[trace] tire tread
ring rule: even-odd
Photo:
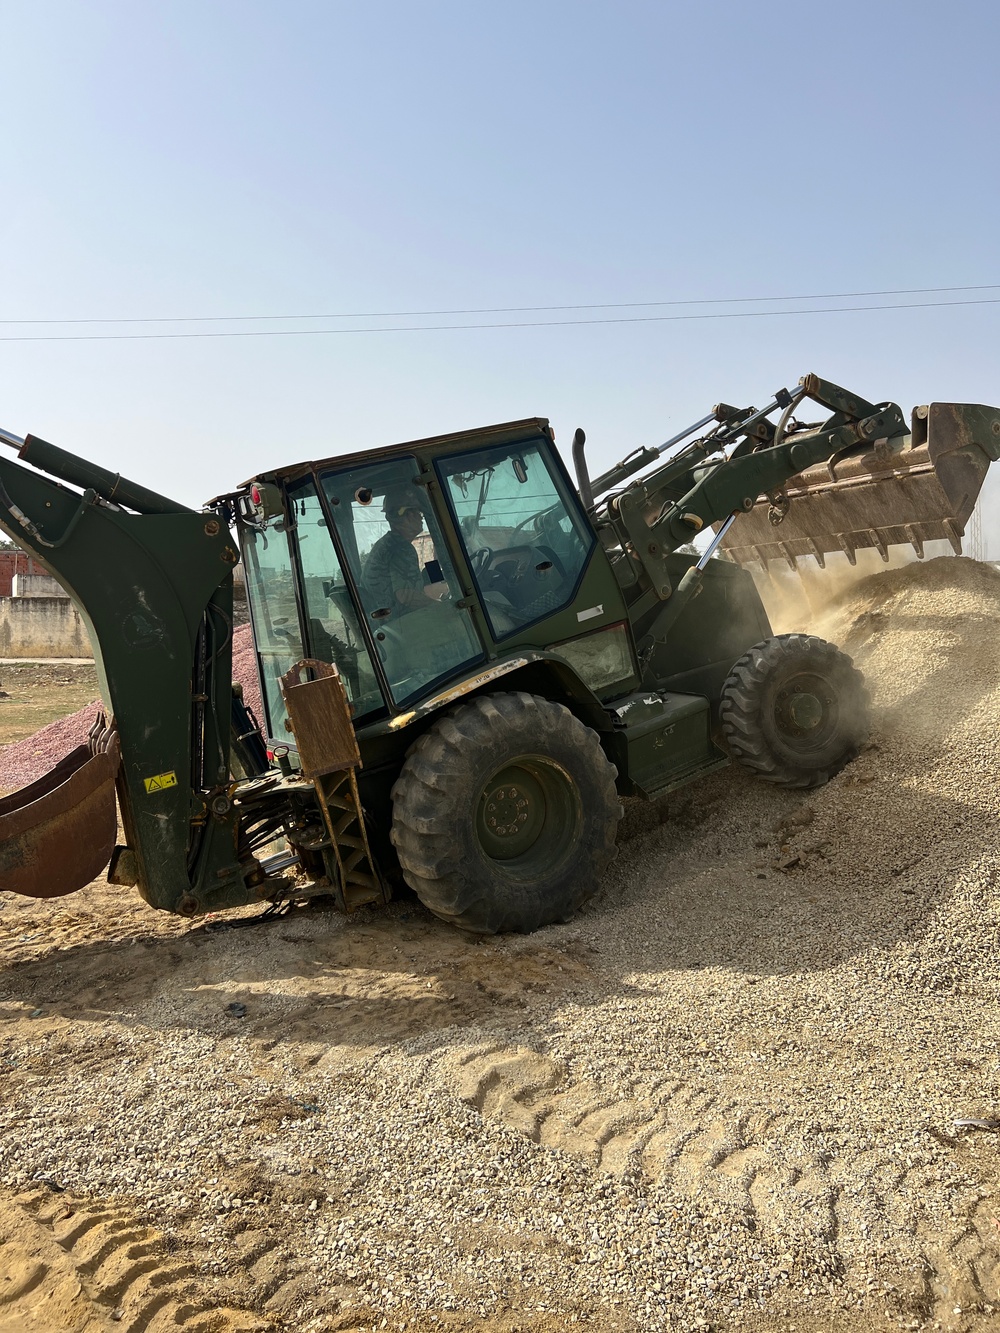
[[[483,933],[516,930],[529,931],[552,920],[567,920],[596,890],[602,873],[616,852],[615,837],[621,809],[616,790],[617,769],[607,760],[598,737],[563,705],[522,691],[478,696],[439,718],[412,746],[392,790],[393,816],[391,835],[406,881],[431,912],[459,927]],[[532,753],[571,752],[596,789],[591,808],[585,808],[585,863],[574,868],[573,883],[556,889],[548,917],[544,905],[519,917],[501,902],[492,901],[483,877],[463,852],[463,840],[447,823],[462,794],[467,792],[477,753],[501,749],[508,736],[529,735]]]
[[[739,763],[767,782],[792,789],[807,789],[824,785],[858,755],[863,734],[867,733],[867,695],[862,674],[847,654],[819,637],[796,633],[779,635],[753,646],[734,665],[722,689],[719,710],[722,733],[732,755]],[[836,672],[842,679],[845,691],[852,695],[858,718],[855,728],[858,738],[846,738],[842,752],[830,762],[812,770],[796,768],[775,755],[768,740],[761,711],[761,697],[773,672],[798,657],[811,667]]]

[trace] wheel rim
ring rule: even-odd
[[[582,819],[582,808],[576,785],[568,772],[552,759],[541,756],[525,756],[498,769],[483,786],[478,802],[476,818],[477,839],[484,854],[509,869],[528,870],[533,874],[550,872],[566,857],[577,839]]]
[[[826,745],[838,729],[840,717],[839,701],[836,690],[826,676],[813,672],[801,672],[783,682],[776,693],[774,713],[776,727],[781,738],[786,744],[799,751],[819,749]]]

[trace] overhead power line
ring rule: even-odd
[[[46,325],[190,323],[222,322],[265,322],[281,320],[357,319],[378,318],[421,318],[492,314],[549,313],[595,310],[661,308],[700,305],[759,304],[780,301],[835,300],[888,296],[925,295],[992,290],[1000,290],[1000,283],[970,286],[899,289],[792,295],[722,298],[692,298],[657,301],[423,310],[354,312],[326,314],[224,315],[182,317],[96,317],[90,318],[0,319],[0,325],[11,326]]]
[[[607,317],[588,319],[518,321],[452,324],[380,326],[356,328],[242,330],[145,333],[0,335],[0,342],[165,340],[306,337],[341,335],[354,336],[387,333],[396,333],[634,324],[644,323],[719,320],[841,314],[854,312],[938,308],[1000,304],[998,298],[990,298],[797,309],[714,312],[651,316]]]

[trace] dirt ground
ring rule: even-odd
[[[412,899],[344,919],[321,906],[244,928],[227,919],[188,922],[159,914],[102,881],[69,898],[40,904],[0,893],[0,1333],[261,1329],[552,1332],[574,1328],[826,1333],[904,1329],[983,1333],[1000,1328],[1000,1150],[1000,1010],[1000,763],[1000,575],[952,558],[810,590],[809,616],[865,669],[873,698],[873,741],[855,763],[820,792],[780,792],[731,769],[654,804],[628,803],[616,860],[598,896],[575,921],[525,938],[469,938],[434,920]]]
[[[32,735],[42,727],[81,708],[98,696],[96,668],[91,664],[29,663],[0,661],[0,744],[7,745]]]

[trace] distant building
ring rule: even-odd
[[[13,582],[15,575],[30,576],[48,576],[48,572],[27,553],[15,548],[0,549],[0,597],[11,597],[13,592]]]

